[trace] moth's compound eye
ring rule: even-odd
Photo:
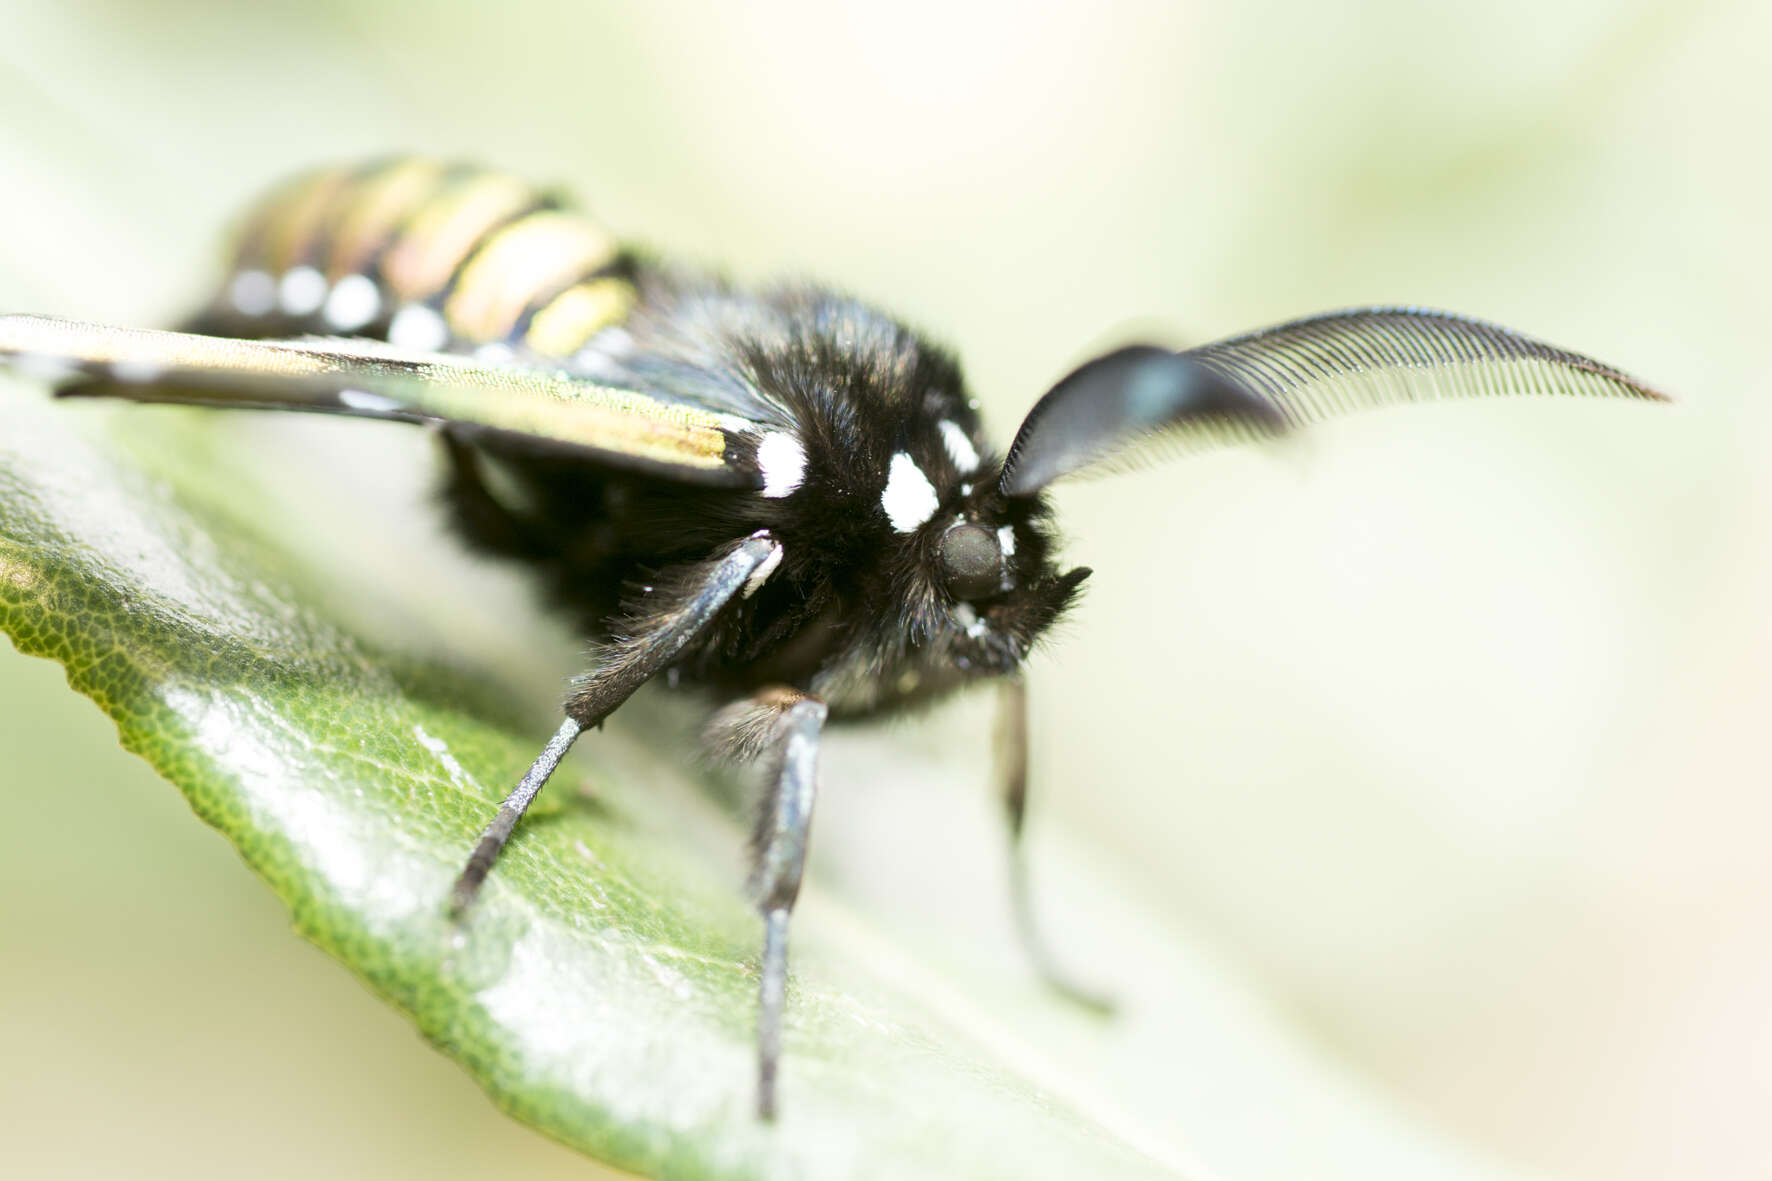
[[[942,578],[947,590],[959,600],[972,601],[992,596],[1001,589],[1004,556],[996,536],[990,531],[976,524],[961,522],[950,527],[938,543],[938,557]]]

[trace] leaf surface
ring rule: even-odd
[[[782,1123],[768,1128],[751,1118],[757,924],[724,875],[672,838],[680,794],[618,781],[592,801],[565,792],[524,825],[467,925],[457,931],[442,914],[448,884],[491,809],[552,727],[548,717],[509,707],[497,673],[439,656],[418,660],[365,634],[250,487],[226,482],[208,426],[182,410],[124,417],[130,431],[101,430],[106,418],[50,402],[32,382],[0,381],[0,626],[22,651],[61,662],[71,684],[115,720],[122,742],[173,783],[287,905],[297,928],[404,1013],[513,1115],[599,1159],[646,1174],[670,1177],[1170,1177],[1196,1175],[1138,1137],[1053,1097],[998,1044],[983,1045],[894,970],[890,948],[845,967],[840,984],[800,971],[791,994]],[[644,775],[682,778],[674,757],[641,761]]]

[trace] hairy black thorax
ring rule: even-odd
[[[639,270],[640,301],[626,322],[575,361],[593,375],[743,418],[768,482],[758,491],[694,488],[677,481],[614,473],[510,442],[453,443],[446,495],[456,527],[476,548],[534,566],[553,600],[598,641],[619,638],[624,620],[670,589],[675,569],[765,529],[784,547],[779,567],[683,654],[666,683],[712,689],[724,698],[778,684],[819,695],[838,713],[866,713],[927,703],[974,679],[1011,672],[1070,600],[1081,577],[1065,578],[1049,567],[1052,541],[1042,498],[1005,499],[996,488],[1001,462],[983,439],[977,409],[950,354],[894,319],[858,301],[811,285],[744,291],[720,280],[659,269]],[[942,585],[935,550],[946,529],[973,522],[1007,544],[1001,585],[975,603],[961,602]]]

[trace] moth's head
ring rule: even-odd
[[[1059,477],[1135,462],[1149,446],[1198,429],[1265,435],[1284,429],[1285,421],[1274,406],[1231,380],[1175,354],[1149,346],[1134,346],[1089,362],[1056,384],[1029,412],[1003,462],[987,461],[979,454],[970,429],[941,419],[934,426],[946,455],[934,457],[933,466],[947,479],[930,481],[911,453],[895,453],[881,504],[894,524],[915,523],[922,578],[937,599],[952,662],[963,672],[990,675],[1011,671],[1074,599],[1089,569],[1063,569],[1056,561],[1044,490]],[[932,441],[920,453],[929,457],[936,449]]]
[[[1057,561],[1048,510],[1043,497],[1007,498],[995,489],[996,471],[933,523],[922,549],[923,576],[937,598],[949,657],[962,673],[994,676],[1012,671],[1073,601],[1090,570],[1080,567],[1066,569]]]
[[[890,429],[891,447],[876,453],[874,470],[858,489],[876,534],[877,584],[897,610],[888,634],[905,636],[912,651],[943,668],[942,681],[1011,673],[1075,598],[1089,570],[1060,567],[1048,507],[1040,493],[1009,497],[1000,488],[1004,464],[983,439],[973,405],[949,386],[937,388],[922,401],[921,412],[901,419]]]

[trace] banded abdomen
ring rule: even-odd
[[[363,165],[323,168],[277,186],[246,215],[227,279],[212,304],[188,326],[193,332],[255,338],[313,335],[372,336],[418,351],[529,352],[543,357],[568,358],[601,330],[622,322],[635,301],[631,262],[602,227],[555,196],[502,173],[417,158],[400,158]]]

